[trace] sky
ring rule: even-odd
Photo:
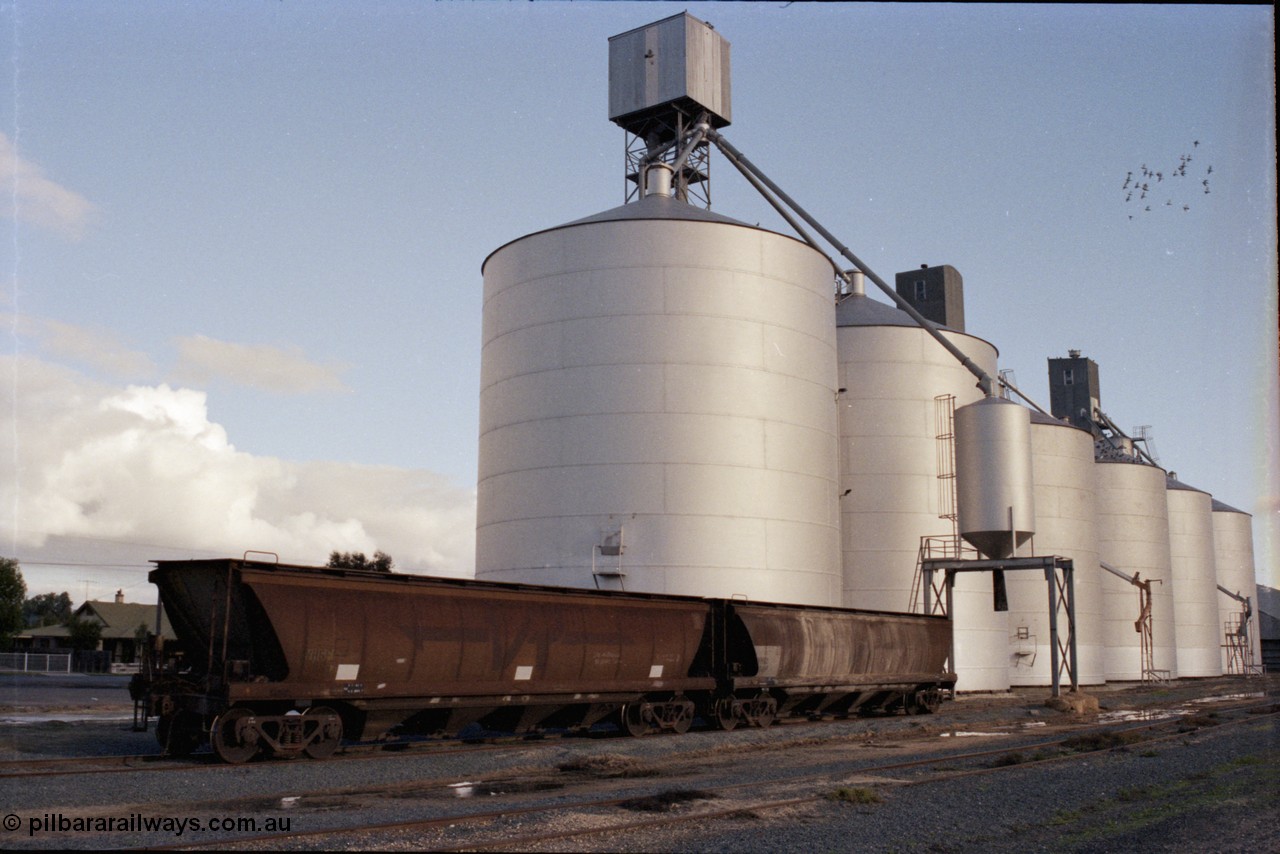
[[[964,277],[967,331],[994,343],[1020,389],[1048,408],[1047,359],[1076,348],[1100,364],[1101,408],[1124,429],[1148,424],[1161,464],[1187,483],[1253,515],[1259,581],[1280,585],[1274,25],[1271,6],[689,3],[83,2],[0,0],[0,554],[19,558],[30,591],[152,602],[148,559],[275,553],[284,561],[321,564],[332,550],[388,551],[402,571],[467,576],[473,569],[482,263],[501,244],[623,203],[624,132],[607,120],[608,37],[686,10],[710,22],[732,45],[733,123],[722,133],[883,277],[924,264],[952,264]],[[718,154],[712,154],[712,209],[783,232],[788,228]],[[1140,177],[1148,198],[1129,196]]]

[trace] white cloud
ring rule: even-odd
[[[315,364],[297,347],[282,348],[265,345],[252,345],[221,341],[201,335],[178,338],[179,362],[173,375],[181,381],[202,384],[216,378],[223,378],[242,385],[281,393],[301,393],[335,391],[345,391],[346,387],[339,375],[342,368]]]
[[[93,209],[92,204],[82,196],[44,177],[39,166],[24,159],[6,134],[0,133],[0,193],[11,200],[7,214],[16,220],[27,222],[56,231],[71,239],[79,239]]]
[[[247,549],[276,552],[284,562],[322,563],[331,551],[385,551],[395,558],[400,569],[431,574],[469,575],[473,567],[475,496],[432,472],[326,462],[294,463],[237,451],[222,426],[209,421],[204,392],[166,386],[110,387],[40,360],[0,356],[0,376],[13,378],[0,393],[0,445],[14,443],[13,451],[0,454],[0,532],[5,547],[37,549],[50,537],[81,538],[161,545],[238,556]]]

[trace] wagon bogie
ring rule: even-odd
[[[640,736],[659,731],[670,731],[681,735],[691,729],[697,710],[694,701],[681,695],[672,697],[646,697],[624,705],[618,712],[618,720],[622,731],[631,736]]]

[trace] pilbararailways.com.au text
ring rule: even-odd
[[[13,813],[3,819],[4,829],[13,832],[25,823],[28,837],[41,833],[167,833],[179,837],[187,833],[220,832],[286,833],[291,831],[291,817],[216,816],[206,818],[162,816],[150,816],[139,813],[131,813],[124,815],[70,816],[59,813],[47,813],[23,819]]]

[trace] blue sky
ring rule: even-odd
[[[508,240],[622,203],[623,132],[607,121],[607,37],[684,10],[710,21],[732,44],[733,123],[724,134],[884,277],[925,264],[952,264],[964,274],[968,331],[993,342],[1021,387],[1047,407],[1046,359],[1077,348],[1101,364],[1102,408],[1124,428],[1150,424],[1161,462],[1186,482],[1254,515],[1260,580],[1280,583],[1277,467],[1274,20],[1270,6],[1080,6],[721,3],[77,3],[0,1],[0,174],[4,181],[0,371],[0,552],[21,557],[29,586],[104,597],[120,586],[146,600],[145,558],[268,550],[301,562],[321,562],[330,549],[386,549],[406,570],[468,574],[472,555],[483,258]],[[786,230],[722,158],[713,158],[712,203],[719,213]],[[1124,180],[1143,166],[1162,173],[1146,199],[1125,200]]]

